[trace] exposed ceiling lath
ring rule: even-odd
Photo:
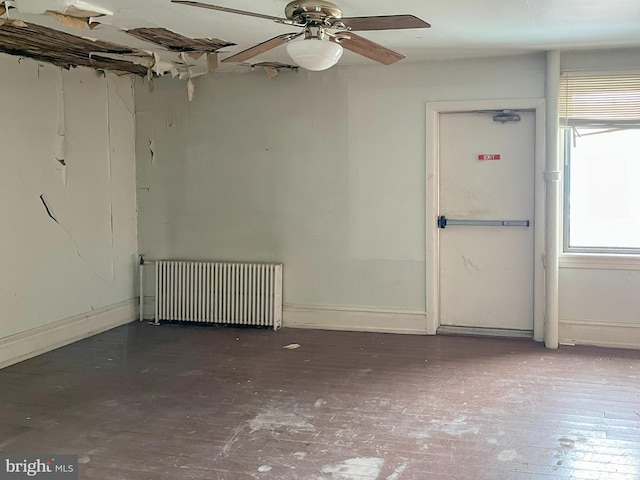
[[[174,52],[195,52],[212,53],[229,46],[233,46],[236,44],[213,38],[203,39],[192,39],[171,31],[165,28],[137,28],[126,31],[128,34],[140,39],[154,43]]]
[[[50,28],[18,20],[6,20],[0,19],[0,51],[12,55],[22,56],[50,63],[68,69],[72,67],[83,66],[100,70],[107,70],[125,73],[131,73],[142,76],[147,75],[149,66],[153,61],[153,56],[142,51],[103,41],[94,41],[72,35]],[[122,60],[122,56],[131,56],[131,61]],[[110,55],[116,55],[120,58],[110,58]]]
[[[290,70],[297,70],[299,67],[295,65],[286,64],[278,62],[259,62],[261,63],[249,64],[252,68],[256,67],[265,68],[271,68],[281,70],[279,69]]]

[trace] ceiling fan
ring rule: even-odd
[[[284,44],[288,44],[287,51],[294,61],[303,68],[317,71],[329,68],[337,63],[343,52],[343,47],[353,52],[385,65],[390,65],[404,58],[402,54],[398,53],[353,33],[359,31],[430,28],[430,24],[410,14],[398,15],[353,17],[343,17],[341,9],[335,4],[322,0],[299,0],[290,2],[285,8],[285,18],[186,0],[170,0],[173,3],[266,19],[278,23],[302,28],[302,31],[282,34],[222,60],[222,62],[242,62]],[[305,40],[287,43],[303,35]]]

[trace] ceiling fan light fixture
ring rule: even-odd
[[[289,55],[296,64],[305,69],[313,71],[320,71],[328,69],[335,65],[341,58],[343,51],[343,47],[337,43],[313,38],[306,38],[308,39],[288,43],[286,47]]]

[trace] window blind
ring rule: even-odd
[[[597,126],[601,125],[612,126],[640,126],[640,72],[622,73],[600,73],[566,72],[561,74],[559,101],[559,110],[561,126]]]

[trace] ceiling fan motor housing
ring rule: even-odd
[[[285,8],[285,16],[289,19],[297,23],[304,24],[312,23],[323,24],[332,22],[326,22],[329,20],[342,18],[342,12],[338,6],[330,2],[314,0],[297,0],[289,3]]]

